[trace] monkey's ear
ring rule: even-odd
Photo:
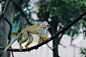
[[[41,23],[41,27],[44,27],[43,23],[42,25]]]

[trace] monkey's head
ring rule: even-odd
[[[50,26],[47,21],[44,21],[41,25],[41,27],[46,28],[46,29],[50,27]]]

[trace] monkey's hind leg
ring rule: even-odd
[[[20,50],[18,51],[22,51],[22,47],[23,48],[21,44],[27,41],[28,40],[24,39],[20,41],[19,44]]]
[[[33,36],[30,34],[28,34],[28,38],[29,40],[25,46],[28,50],[28,45],[30,45],[31,44],[33,40]]]
[[[20,51],[22,51],[22,47],[23,48],[21,44],[27,41],[28,39],[28,35],[26,31],[24,31],[23,34],[24,39],[19,42]]]

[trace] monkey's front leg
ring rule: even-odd
[[[43,39],[50,40],[50,38],[46,36],[38,36]]]
[[[39,44],[41,42],[42,38],[39,38],[38,43]]]
[[[42,38],[39,38],[38,43],[39,44],[41,42]],[[36,50],[38,49],[37,47]]]
[[[46,36],[39,36],[38,45],[40,43],[42,39],[50,40],[50,38]],[[38,49],[37,47],[36,50]]]

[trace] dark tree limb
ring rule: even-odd
[[[85,15],[86,15],[86,11],[84,12],[75,19],[72,21],[67,25],[63,28],[57,33],[50,38],[50,42],[52,40],[56,37],[60,35],[58,34],[60,34],[65,31],[77,22]],[[39,47],[43,45],[44,44],[48,43],[49,41],[47,40],[45,40],[45,41],[37,45],[31,47],[27,49],[22,49],[23,53],[25,51],[30,51]],[[19,52],[19,49],[13,49],[9,48],[8,51],[12,51]],[[0,48],[2,50],[5,48]]]

